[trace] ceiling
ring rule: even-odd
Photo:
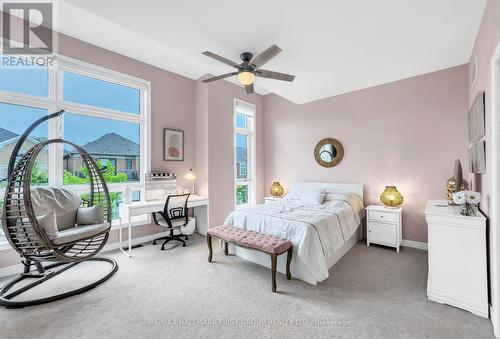
[[[121,0],[65,0],[59,2],[58,29],[63,33],[196,80],[207,73],[217,75],[230,72],[231,68],[201,55],[203,51],[208,50],[238,62],[240,53],[246,50],[256,54],[273,44],[280,46],[284,51],[262,68],[296,75],[295,81],[291,83],[258,78],[255,84],[256,91],[263,94],[272,92],[296,103],[303,103],[450,67],[468,63],[487,0],[319,0],[297,1],[283,0],[263,1],[219,0],[215,1],[199,0],[168,1],[156,0],[127,1]]]

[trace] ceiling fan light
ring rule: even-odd
[[[242,71],[244,72],[240,72],[237,77],[238,81],[240,84],[245,86],[253,84],[256,78],[254,73],[247,71]]]

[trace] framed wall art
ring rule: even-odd
[[[469,143],[471,144],[477,141],[485,135],[485,92],[481,90],[477,95],[471,108],[469,112],[468,118],[469,122]]]
[[[169,161],[184,161],[184,131],[165,128],[164,131],[164,160]]]

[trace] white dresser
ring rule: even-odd
[[[487,266],[486,239],[486,218],[480,213],[473,217],[460,215],[460,208],[455,206],[448,206],[442,207],[438,205],[447,205],[446,201],[431,200],[427,202],[425,211],[428,228],[428,266],[429,264],[427,291],[428,299],[437,302],[447,304],[467,310],[477,315],[488,318]]]
[[[371,205],[366,208],[367,212],[367,247],[372,243],[388,246],[396,248],[397,252],[399,253],[402,240],[402,213],[403,209],[401,207],[395,208],[388,208],[378,205]]]

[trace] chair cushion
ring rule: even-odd
[[[77,211],[77,217],[76,222],[78,226],[85,225],[91,225],[104,223],[104,209],[101,203],[95,206],[89,207],[84,207],[80,206]]]
[[[181,218],[183,219],[179,219],[171,220],[172,226],[174,228],[179,228],[183,226],[185,226],[185,218]],[[165,219],[158,213],[156,213],[157,220],[159,225],[166,227],[170,227],[169,226]],[[188,220],[189,222],[189,217]]]
[[[82,202],[79,196],[75,193],[71,191],[59,188],[43,187],[39,187],[31,189],[31,198],[34,211],[36,216],[42,216],[47,214],[51,211],[55,212],[57,223],[57,229],[60,231],[74,227],[76,223],[77,211]]]
[[[270,254],[280,254],[288,250],[293,244],[288,240],[273,236],[228,225],[220,225],[222,226],[217,226],[208,230],[208,234],[227,241],[237,243],[235,244],[260,250]]]
[[[79,226],[68,229],[62,231],[58,231],[52,241],[55,245],[59,245],[74,242],[82,239],[89,238],[102,232],[106,231],[110,227],[110,223],[102,223],[100,224]]]
[[[41,216],[36,217],[36,218],[38,222],[50,239],[52,239],[56,237],[58,231],[57,227],[57,223],[56,216],[54,211],[48,211],[50,212],[46,214]]]

